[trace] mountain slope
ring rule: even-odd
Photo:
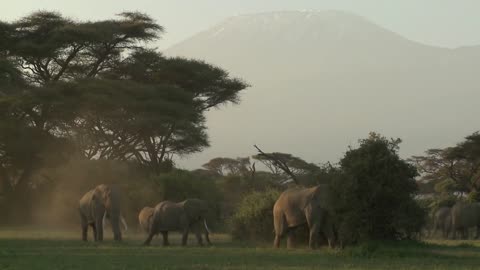
[[[405,140],[402,150],[403,155],[419,154],[427,148],[449,146],[478,128],[480,78],[477,74],[480,67],[480,47],[467,47],[455,49],[447,49],[419,44],[378,26],[359,16],[337,11],[319,12],[295,12],[291,11],[246,15],[233,17],[174,46],[165,52],[169,55],[198,58],[226,68],[235,76],[240,76],[254,86],[247,90],[240,105],[210,112],[208,116],[212,148],[181,163],[188,167],[196,167],[216,156],[240,156],[255,153],[252,144],[256,143],[264,147],[266,151],[279,151],[290,152],[313,162],[336,161],[349,145],[366,136],[369,131],[378,131],[388,136],[400,137]]]

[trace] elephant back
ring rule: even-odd
[[[323,208],[323,202],[326,196],[327,188],[324,184],[309,188],[303,188],[297,187],[289,189],[283,192],[275,202],[273,212],[274,216],[283,216],[288,226],[296,226],[306,222],[305,211],[306,207],[317,209]]]
[[[203,219],[207,214],[209,209],[208,204],[205,200],[197,199],[193,198],[195,199],[188,199],[180,203],[182,204],[185,211],[185,213],[189,220],[193,221]]]
[[[186,218],[185,213],[182,206],[182,203],[177,203],[169,201],[163,201],[156,206],[154,210],[153,219],[153,223],[157,230],[157,231],[168,230],[175,230],[179,229],[179,224],[182,224]]]
[[[452,220],[452,224],[455,230],[456,229],[469,228],[475,226],[480,225],[480,203],[465,203],[462,202],[455,204],[451,211]]]
[[[435,211],[434,218],[437,220],[441,221],[446,220],[449,215],[450,217],[451,212],[451,208],[449,207],[440,207]]]

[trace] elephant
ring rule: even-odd
[[[293,230],[303,225],[307,224],[309,229],[309,247],[313,249],[317,248],[320,233],[324,234],[328,241],[329,247],[333,247],[336,241],[333,218],[333,213],[328,210],[329,190],[327,185],[320,185],[310,188],[294,188],[284,191],[279,197],[275,203],[273,209],[273,219],[275,236],[274,247],[278,248],[282,237],[287,233],[287,247],[293,247]]]
[[[463,239],[468,238],[468,232],[471,227],[476,227],[476,234],[475,238],[478,239],[480,235],[480,203],[469,203],[459,202],[452,207],[451,213],[452,223],[453,239],[456,239],[456,233],[460,232]]]
[[[140,227],[148,234],[150,231],[150,229],[155,208],[149,207],[144,207],[140,212],[138,216]]]
[[[195,234],[199,245],[203,247],[202,230],[204,231],[205,237],[208,244],[211,244],[209,237],[210,230],[207,225],[205,214],[209,211],[207,202],[199,199],[187,199],[187,200],[177,203],[169,201],[164,201],[158,204],[154,209],[152,220],[152,223],[149,229],[148,238],[145,240],[144,245],[150,245],[152,238],[157,234],[162,233],[163,239],[163,246],[169,246],[168,235],[168,231],[178,231],[182,232],[182,247],[187,244],[189,230],[192,230]]]
[[[103,231],[105,220],[109,219],[111,223],[115,241],[122,241],[122,234],[120,228],[120,224],[122,219],[120,205],[120,196],[118,188],[102,184],[87,192],[80,200],[79,203],[79,212],[81,220],[82,234],[82,240],[87,242],[87,233],[89,224],[92,228],[95,241],[103,241]]]
[[[442,207],[438,209],[437,209],[434,214],[434,221],[433,228],[430,236],[434,236],[438,229],[442,231],[442,235],[444,238],[448,238],[448,236],[451,230],[452,225],[451,212],[451,208],[449,207]]]

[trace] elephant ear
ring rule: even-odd
[[[109,187],[105,189],[104,196],[106,200],[109,196],[110,198],[111,193],[111,189]]]
[[[107,204],[109,198],[111,193],[111,191],[109,187],[105,187],[104,189],[101,189],[101,199],[104,204]]]
[[[325,184],[323,184],[315,187],[312,193],[313,198],[312,199],[319,202],[322,206],[323,207],[329,208],[332,204],[332,200],[331,191],[329,186]]]

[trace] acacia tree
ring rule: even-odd
[[[139,13],[121,13],[120,19],[81,23],[73,21],[53,12],[37,12],[12,23],[0,23],[0,32],[3,41],[0,45],[2,73],[1,78],[12,78],[14,71],[25,84],[16,87],[2,88],[4,95],[0,100],[2,109],[3,145],[10,150],[2,152],[3,159],[2,166],[4,171],[3,176],[17,194],[25,193],[29,186],[29,179],[33,172],[45,164],[46,156],[56,157],[65,149],[59,146],[69,137],[70,129],[79,118],[78,111],[81,105],[79,101],[80,93],[75,86],[78,80],[97,76],[99,72],[109,69],[124,52],[137,46],[138,42],[154,40],[163,29],[147,16]],[[19,133],[23,136],[10,136]],[[14,156],[21,157],[21,161]],[[12,147],[16,145],[21,148]]]
[[[259,153],[259,154],[253,156],[253,159],[257,160],[263,163],[273,174],[278,176],[284,181],[290,179],[296,184],[302,184],[316,182],[316,174],[321,173],[322,169],[315,164],[307,162],[299,157],[294,156],[290,154],[277,152],[267,153],[263,152],[259,147],[255,145],[255,147]]]
[[[220,176],[239,176],[249,178],[254,178],[256,172],[255,163],[251,163],[250,157],[240,158],[224,158],[221,157],[212,159],[207,163],[201,166],[204,168]]]
[[[100,78],[122,84],[127,81],[126,85],[115,86],[111,89],[124,89],[125,97],[121,98],[125,107],[118,107],[111,98],[110,93],[101,92],[108,88],[97,89],[101,96],[91,95],[97,100],[87,103],[98,103],[97,108],[88,108],[89,113],[80,129],[86,131],[82,136],[87,139],[86,155],[93,158],[98,155],[122,159],[134,159],[152,169],[153,172],[158,173],[165,169],[165,165],[169,166],[172,155],[184,155],[200,151],[209,145],[206,130],[204,113],[208,110],[230,102],[237,103],[239,92],[247,87],[246,83],[238,79],[231,78],[227,72],[222,69],[200,61],[180,58],[166,58],[156,51],[143,49],[137,49],[130,56],[119,62],[117,66],[109,71],[100,73]],[[103,119],[97,119],[99,114],[97,110],[105,112],[105,108],[109,108],[109,114],[101,113]],[[130,88],[128,83],[138,85]],[[119,110],[112,110],[116,105]]]
[[[470,194],[475,197],[480,190],[480,134],[477,132],[466,137],[464,141],[457,144],[456,146],[443,149],[431,149],[427,151],[425,156],[415,156],[410,159],[417,167],[422,176],[421,180],[423,181],[436,183],[437,191],[448,191],[466,194]]]
[[[0,149],[1,175],[15,192],[25,192],[31,185],[30,177],[36,169],[62,159],[64,153],[79,154],[86,158],[136,161],[157,174],[172,166],[171,155],[184,155],[199,151],[208,146],[204,112],[208,110],[230,102],[238,102],[238,93],[248,86],[242,81],[231,77],[222,69],[200,61],[177,58],[166,58],[156,51],[144,49],[147,43],[156,39],[162,34],[163,28],[147,15],[134,12],[123,12],[115,19],[90,22],[75,21],[53,12],[37,12],[11,23],[0,23],[0,88],[0,112],[1,122]],[[14,87],[5,87],[9,82],[22,81]]]

